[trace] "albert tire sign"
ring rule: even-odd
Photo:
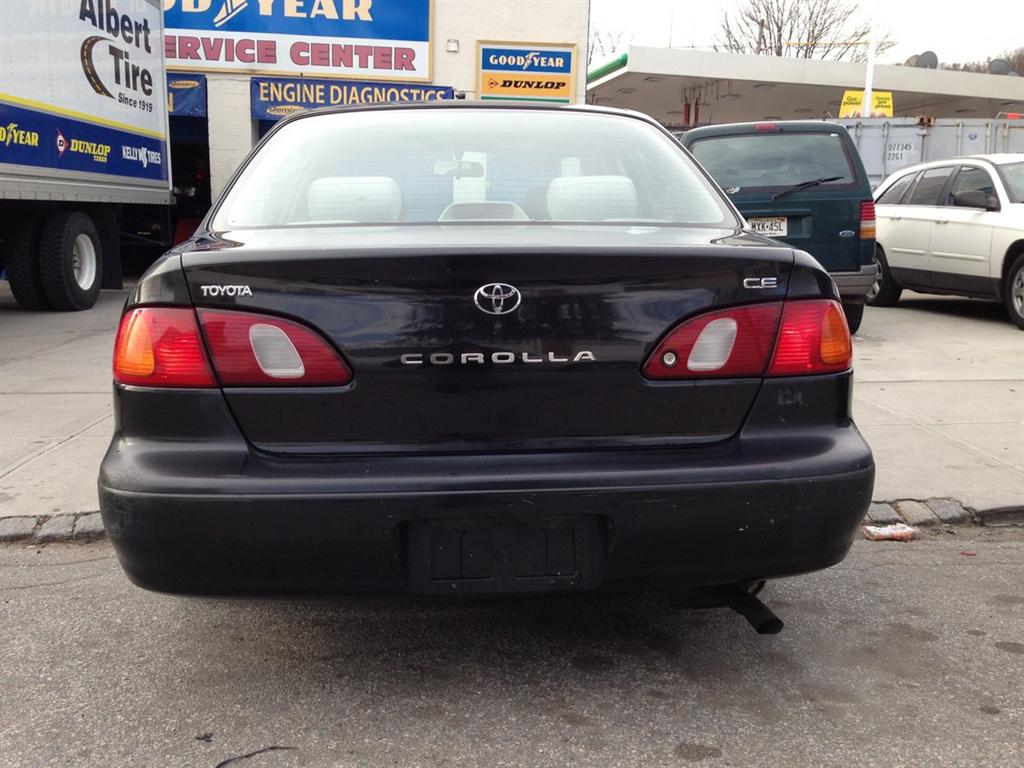
[[[178,71],[235,72],[412,81],[430,80],[432,0],[163,0],[165,24],[165,53],[168,68]]]

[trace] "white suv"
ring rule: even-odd
[[[876,190],[877,239],[876,258],[880,269],[878,278],[866,296],[868,306],[895,306],[904,287],[926,293],[956,294],[1004,301],[1012,321],[1024,330],[1024,154],[979,155],[906,167],[888,178]]]

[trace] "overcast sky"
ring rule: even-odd
[[[983,0],[979,2],[957,2],[951,0],[861,0],[861,8],[876,7],[876,21],[896,42],[896,46],[879,59],[879,63],[902,63],[910,56],[929,49],[935,51],[942,63],[983,60],[1024,45],[1024,2],[1020,0]],[[620,50],[624,51],[630,40],[637,45],[664,46],[669,45],[669,29],[674,47],[709,48],[717,36],[724,11],[733,11],[743,0],[591,0],[591,28],[604,34],[624,32]],[[602,63],[595,54],[594,64]]]

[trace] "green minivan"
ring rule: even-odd
[[[729,196],[754,231],[785,242],[814,256],[831,274],[839,290],[851,332],[858,330],[864,310],[864,297],[878,275],[874,261],[875,235],[875,215],[871,185],[856,148],[845,127],[834,122],[805,120],[715,125],[688,130],[679,139]]]

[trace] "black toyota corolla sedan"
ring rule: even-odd
[[[192,239],[170,251],[140,280],[123,310],[113,362],[116,431],[98,477],[104,523],[128,577],[145,588],[177,593],[384,592],[455,595],[573,591],[625,586],[737,585],[745,593],[765,579],[824,568],[843,559],[871,498],[873,456],[850,418],[851,342],[835,288],[826,271],[807,254],[744,230],[735,208],[671,135],[643,115],[605,109],[461,104],[319,111],[284,121],[253,151]]]

